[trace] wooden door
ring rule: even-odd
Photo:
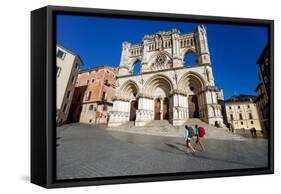
[[[163,107],[163,120],[169,120],[169,101],[168,97],[166,97],[164,98]]]
[[[136,112],[138,105],[138,101],[136,100],[132,100],[130,106],[130,121],[135,121],[136,119]]]
[[[188,104],[189,114],[189,118],[199,118],[199,110],[198,103],[198,99],[196,95],[190,95],[188,98]]]
[[[155,101],[155,110],[154,108],[155,112],[155,120],[160,120],[161,108],[161,102],[159,98],[156,98]]]

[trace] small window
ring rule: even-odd
[[[92,79],[92,83],[94,83],[94,79]]]
[[[229,106],[229,110],[231,110],[231,106]]]
[[[66,53],[59,49],[57,52],[57,55],[56,56],[62,60],[64,60]]]
[[[78,69],[79,69],[79,65],[80,64],[76,63],[75,68]]]
[[[105,81],[104,79],[104,84],[107,85],[109,85],[109,81],[106,79]]]
[[[87,100],[90,100],[91,98],[92,91],[91,93],[91,90],[88,94]]]
[[[63,111],[65,113],[67,108],[67,104],[64,104]]]
[[[230,119],[233,120],[234,120],[233,115],[234,114],[230,114]]]
[[[67,93],[67,98],[69,98],[71,94],[71,93],[70,89]]]
[[[61,72],[61,67],[57,67],[57,77],[59,77]]]
[[[89,84],[89,78],[87,81],[87,84]]]
[[[107,111],[107,106],[105,104],[103,107],[103,111]]]
[[[102,95],[102,100],[105,100],[106,98],[106,92],[103,92]]]
[[[241,125],[243,125],[243,122],[241,120]]]
[[[92,123],[92,120],[90,118],[89,123]]]
[[[254,121],[251,121],[251,124],[254,124]]]
[[[94,111],[97,111],[97,107],[94,107]]]
[[[71,80],[72,84],[73,82],[74,84],[75,76],[72,76]]]
[[[249,113],[249,119],[253,119],[252,113]]]
[[[246,106],[249,108],[250,108],[250,105]]]
[[[240,109],[240,106],[238,106],[238,109]]]
[[[243,120],[242,114],[240,112],[239,116],[240,120]]]
[[[89,110],[93,110],[93,105],[90,105],[89,108]]]

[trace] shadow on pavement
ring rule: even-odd
[[[185,153],[186,152],[177,146],[172,144],[166,143],[165,144],[169,147],[175,149],[181,152]]]

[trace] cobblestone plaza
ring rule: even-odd
[[[185,154],[185,145],[183,137],[172,137],[140,134],[117,131],[109,131],[102,127],[93,127],[92,125],[80,124],[72,124],[62,126],[57,129],[57,179],[87,178],[117,176],[168,173],[216,170],[252,168],[263,167],[267,166],[267,139],[244,138],[242,141],[237,139],[231,140],[215,139],[209,138],[202,140],[207,150],[203,152],[198,151],[195,155]]]

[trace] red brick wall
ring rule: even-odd
[[[115,68],[108,67],[104,67],[106,68],[94,69],[92,70],[97,72],[91,74],[91,71],[83,72],[79,74],[78,80],[76,86],[80,86],[87,85],[87,89],[84,94],[83,101],[83,102],[96,101],[101,101],[102,99],[102,93],[105,92],[107,93],[106,98],[107,101],[111,102],[111,99],[115,92],[115,86],[117,71]],[[105,85],[105,80],[108,80],[109,85]],[[89,100],[88,99],[89,92],[91,92],[91,96]]]

